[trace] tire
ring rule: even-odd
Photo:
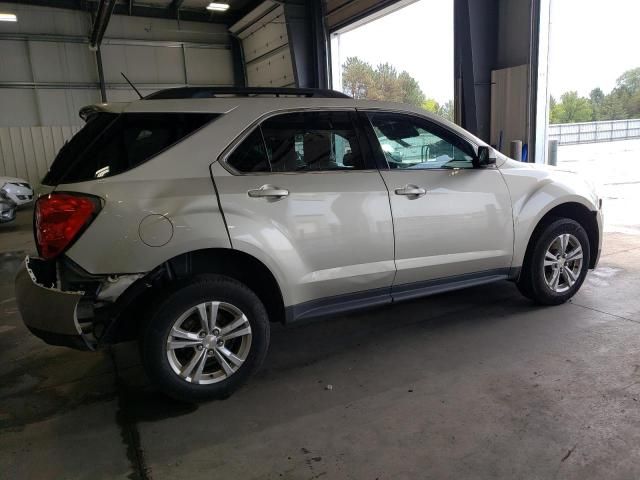
[[[586,276],[590,261],[590,246],[587,233],[581,225],[573,220],[565,218],[559,218],[544,224],[534,232],[517,285],[523,295],[542,305],[556,305],[564,303],[574,295],[580,288]],[[557,287],[555,282],[557,273]]]
[[[149,315],[141,335],[141,350],[143,366],[149,378],[158,388],[171,397],[181,401],[192,402],[227,398],[242,385],[256,372],[263,362],[267,352],[270,334],[268,315],[262,302],[248,287],[232,278],[218,275],[206,275],[193,278],[172,289]]]

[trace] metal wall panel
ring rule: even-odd
[[[0,72],[0,79],[4,81],[9,81],[13,82],[20,81],[28,81],[32,80],[31,75],[31,66],[29,60],[29,52],[27,42],[19,40],[11,41],[0,41]]]
[[[18,22],[2,22],[0,29],[0,33],[25,34],[44,34],[85,36],[89,34],[91,26],[91,22],[89,16],[85,13],[80,11],[55,8],[39,7],[14,3],[10,3],[0,2],[0,10],[4,13],[12,13],[16,14],[18,18]]]
[[[95,53],[88,49],[88,36],[91,29],[91,18],[86,12],[0,2],[0,11],[18,15],[18,22],[0,22],[0,175],[19,176],[37,185],[60,148],[84,122],[77,115],[81,107],[101,101]],[[145,96],[161,88],[194,84],[233,85],[233,69],[229,35],[225,25],[115,15],[111,19],[101,48],[108,101],[132,101],[139,98],[120,75],[124,71]]]
[[[8,89],[0,88],[0,127],[9,126],[26,126],[39,124],[39,110],[36,97],[33,90],[21,89]]]
[[[74,83],[85,82],[98,82],[98,76],[94,53],[89,50],[85,44],[41,41],[33,41],[29,40],[28,43],[33,71],[33,81],[38,82]]]
[[[234,81],[233,74],[233,62],[231,51],[227,49],[192,47],[186,47],[184,50],[187,75],[187,83],[191,85],[233,85]]]
[[[37,106],[39,110],[38,115],[40,122],[33,122],[28,125],[72,125],[82,125],[82,121],[78,115],[80,108],[87,105],[100,102],[100,95],[98,90],[94,89],[38,89],[36,90],[31,90],[36,97]]]
[[[184,59],[181,47],[163,47],[136,45],[102,45],[102,60],[106,83],[125,83],[120,72],[124,72],[133,83],[160,84],[164,83],[173,84],[185,84],[184,71]]]

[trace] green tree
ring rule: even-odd
[[[439,114],[440,108],[441,108],[439,104],[435,99],[431,98],[427,98],[421,105],[423,109],[428,111],[434,114]]]
[[[616,84],[618,89],[622,90],[629,94],[629,96],[632,96],[640,91],[640,67],[625,71],[617,80]]]
[[[381,100],[397,102],[402,102],[402,93],[398,79],[398,74],[395,68],[387,62],[376,66],[374,77],[374,88],[370,98],[376,100]]]
[[[629,118],[629,113],[627,109],[630,100],[628,95],[614,89],[610,94],[605,97],[602,107],[602,111],[600,116],[600,120],[617,120]]]
[[[356,99],[362,99],[369,98],[369,94],[374,86],[374,71],[371,65],[363,61],[356,57],[348,57],[343,65],[342,86],[344,92]]]
[[[592,120],[596,121],[603,120],[603,107],[605,102],[606,96],[602,90],[598,87],[591,90],[589,96],[592,109]]]
[[[453,121],[454,121],[454,107],[453,100],[449,100],[440,106],[438,113],[440,116],[448,120]]]
[[[357,99],[369,99],[399,102],[419,106],[425,101],[425,96],[416,80],[406,71],[399,72],[388,62],[380,64],[374,69],[369,63],[363,61],[357,57],[348,57],[343,65],[342,84],[343,91]]]
[[[614,114],[619,113],[621,107],[625,109],[626,116],[621,118],[640,118],[640,67],[623,72],[624,73],[617,79],[616,86],[611,94],[612,98],[611,101],[613,105],[611,108]]]
[[[550,113],[550,123],[566,123],[587,122],[592,120],[593,114],[593,110],[589,99],[579,96],[575,90],[561,95],[560,101],[554,105]]]
[[[416,80],[407,72],[403,70],[398,77],[402,100],[405,103],[416,106],[421,106],[425,100],[425,96]]]

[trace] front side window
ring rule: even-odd
[[[390,169],[437,169],[460,168],[473,168],[473,150],[469,144],[442,128],[416,117],[407,115],[387,113],[371,113],[369,117],[379,144]]]
[[[364,169],[364,162],[351,112],[300,112],[277,115],[266,120],[249,135],[228,157],[227,162],[231,167],[242,173],[263,172],[302,172]]]

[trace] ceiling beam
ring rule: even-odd
[[[117,1],[113,11],[113,15],[129,15],[138,17],[171,19],[175,20],[176,16],[169,8],[137,3],[136,0],[129,2],[121,3]],[[180,20],[189,21],[211,23],[211,22],[231,25],[241,18],[247,12],[239,11],[228,12],[223,15],[216,15],[212,17],[211,12],[204,8],[198,9],[183,8],[180,6]],[[95,10],[95,6],[100,3],[95,0],[20,0],[21,4],[85,11]]]
[[[171,15],[179,18],[179,12],[181,7],[184,2],[184,0],[172,0],[168,8]]]
[[[98,49],[106,30],[117,0],[100,0],[91,33],[89,43],[91,49]]]

